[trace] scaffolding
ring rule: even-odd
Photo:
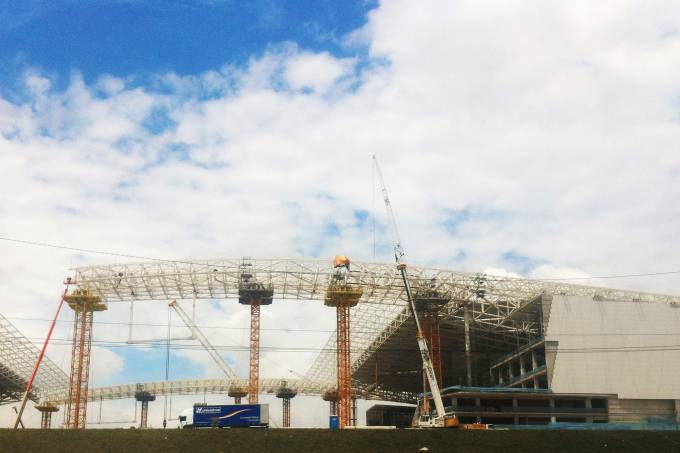
[[[84,429],[86,424],[91,348],[93,316],[93,312],[106,310],[106,305],[99,296],[92,294],[88,289],[80,288],[64,298],[74,312],[73,337],[69,383],[69,392],[66,415],[66,429]]]

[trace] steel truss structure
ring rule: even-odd
[[[291,388],[287,387],[287,382],[286,385],[280,388],[276,393],[276,397],[282,399],[282,421],[283,419],[282,428],[290,428],[291,412],[291,399],[297,395]]]
[[[86,288],[78,288],[73,293],[65,295],[64,299],[74,311],[73,335],[71,361],[69,380],[69,397],[66,415],[66,429],[85,429],[88,397],[93,317],[94,311],[102,311],[106,309],[106,305],[101,302],[101,297],[92,294]]]
[[[257,404],[259,393],[259,373],[260,341],[260,320],[261,322],[260,311],[261,306],[258,301],[253,301],[250,306],[250,325],[249,348],[249,368],[248,391],[248,404]]]
[[[246,388],[248,379],[198,379],[196,380],[176,380],[141,383],[95,388],[89,390],[89,402],[134,398],[141,391],[157,397],[161,396],[205,394],[214,394],[227,395],[230,388]],[[306,379],[262,379],[259,384],[260,394],[275,395],[283,386],[298,395],[315,396],[321,396],[335,388],[335,383],[316,382]],[[407,393],[398,393],[363,389],[362,397],[374,400],[385,400],[407,402],[412,401],[415,395]],[[45,395],[43,400],[55,404],[63,404],[69,399],[65,388],[60,391],[53,392]]]
[[[463,325],[467,311],[472,331],[485,333],[484,342],[513,341],[519,335],[538,335],[541,329],[540,320],[528,314],[541,294],[590,296],[598,300],[680,304],[680,297],[548,281],[510,278],[414,266],[409,268],[409,278],[413,288],[426,287],[450,301],[438,311],[441,326]],[[79,286],[109,302],[184,299],[213,299],[238,298],[242,272],[242,258],[181,261],[158,261],[82,267],[75,269],[75,278]],[[386,342],[411,324],[401,277],[393,264],[354,262],[344,278],[345,285],[362,290],[362,295],[357,306],[350,309],[351,367],[354,372],[370,361]],[[274,298],[322,300],[333,281],[333,263],[325,260],[289,259],[251,259],[248,272],[254,280],[273,290]],[[337,352],[339,348],[337,333],[332,334],[303,380],[322,384],[326,390],[337,386]],[[355,397],[364,398],[379,394],[389,400],[414,402],[414,392],[398,391],[364,380],[354,380],[352,385]]]
[[[337,364],[338,410],[339,422],[341,429],[351,424],[352,385],[351,362],[351,349],[350,332],[351,328],[350,315],[350,306],[342,304],[337,306],[337,316],[336,338],[337,350],[336,359]]]
[[[282,401],[282,406],[283,414],[282,418],[283,422],[282,425],[285,429],[286,428],[290,427],[290,405],[291,401],[290,398],[283,398]]]
[[[14,325],[0,314],[0,405],[20,401],[40,351],[32,342],[16,329]],[[30,396],[32,400],[37,402],[45,395],[66,389],[68,385],[68,377],[60,368],[45,356],[37,375]]]

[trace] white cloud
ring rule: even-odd
[[[110,96],[117,94],[125,89],[125,82],[123,79],[109,75],[108,74],[99,78],[96,85],[107,95]]]
[[[25,81],[26,85],[32,94],[37,97],[42,95],[50,89],[51,85],[51,81],[47,78],[39,75],[33,72],[26,74]]]
[[[226,67],[196,75],[157,74],[148,88],[134,88],[113,80],[90,87],[75,75],[66,91],[55,91],[45,74],[31,74],[29,101],[19,105],[0,98],[0,235],[159,257],[218,256],[329,256],[342,252],[356,259],[372,259],[372,222],[357,220],[357,211],[378,212],[378,259],[390,260],[381,200],[375,189],[369,155],[379,155],[410,262],[475,271],[494,268],[541,277],[593,276],[677,269],[680,180],[680,80],[675,76],[680,63],[679,8],[674,2],[640,2],[498,3],[402,0],[384,2],[370,14],[368,24],[355,34],[370,43],[368,60],[360,62],[299,49],[290,43],[272,47],[242,68]],[[53,310],[62,279],[71,265],[121,260],[1,243],[0,308],[5,315],[42,317]],[[326,315],[323,325],[333,329],[332,317],[320,306],[282,301],[271,308],[267,325],[302,326]],[[680,293],[676,276],[598,281],[594,283],[659,292]],[[247,318],[233,300],[218,307],[199,306],[199,319],[247,328]],[[267,373],[285,374],[288,365],[299,373],[310,359],[282,353],[268,357],[287,366],[265,365]],[[266,333],[272,343],[323,345],[324,335],[316,338]],[[140,320],[166,319],[166,307],[140,304]],[[216,372],[202,350],[184,354],[211,376]],[[156,110],[168,112],[156,134],[143,125]],[[17,325],[31,337],[44,336],[44,325],[26,322]],[[101,338],[125,339],[126,331],[96,326]],[[98,319],[125,320],[125,306],[96,315]],[[524,271],[505,258],[510,251],[529,267]],[[215,342],[244,341],[215,331]],[[348,76],[357,86],[343,86]]]
[[[327,52],[317,53],[304,52],[296,55],[287,61],[285,73],[286,79],[292,88],[296,90],[305,89],[310,89],[317,92],[326,92],[338,79],[351,73],[355,62],[351,59],[336,59]]]

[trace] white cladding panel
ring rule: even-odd
[[[552,373],[551,389],[560,393],[589,393],[618,394],[618,398],[633,399],[680,399],[680,308],[667,303],[599,301],[583,296],[556,296],[552,300],[546,333],[546,342],[557,341],[557,351]]]

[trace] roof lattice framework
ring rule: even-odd
[[[40,351],[32,342],[16,329],[14,325],[0,314],[0,404],[13,402],[21,399],[40,352]],[[49,358],[45,357],[36,376],[30,398],[37,401],[45,395],[60,391],[65,391],[68,385],[68,379],[65,373],[55,364]]]
[[[610,301],[631,300],[646,303],[665,303],[680,304],[680,297],[547,281],[499,277],[440,269],[411,266],[408,272],[413,288],[425,287],[451,300],[440,312],[443,321],[462,324],[465,305],[471,312],[476,332],[488,332],[488,338],[536,333],[539,328],[537,320],[524,314],[540,294],[584,295]],[[82,267],[75,269],[77,285],[90,289],[108,302],[183,299],[214,299],[237,298],[242,259],[207,259],[186,261],[156,261]],[[405,328],[412,329],[401,278],[394,264],[353,262],[346,283],[362,287],[363,295],[358,306],[352,309],[351,335],[353,368],[357,370],[389,340]],[[310,299],[322,301],[327,287],[331,283],[334,271],[330,260],[293,259],[250,259],[249,271],[255,281],[272,286],[276,299]],[[335,334],[333,333],[305,376],[306,381],[331,386],[335,381]],[[391,392],[388,388],[376,389],[367,383],[355,382],[358,392]]]

